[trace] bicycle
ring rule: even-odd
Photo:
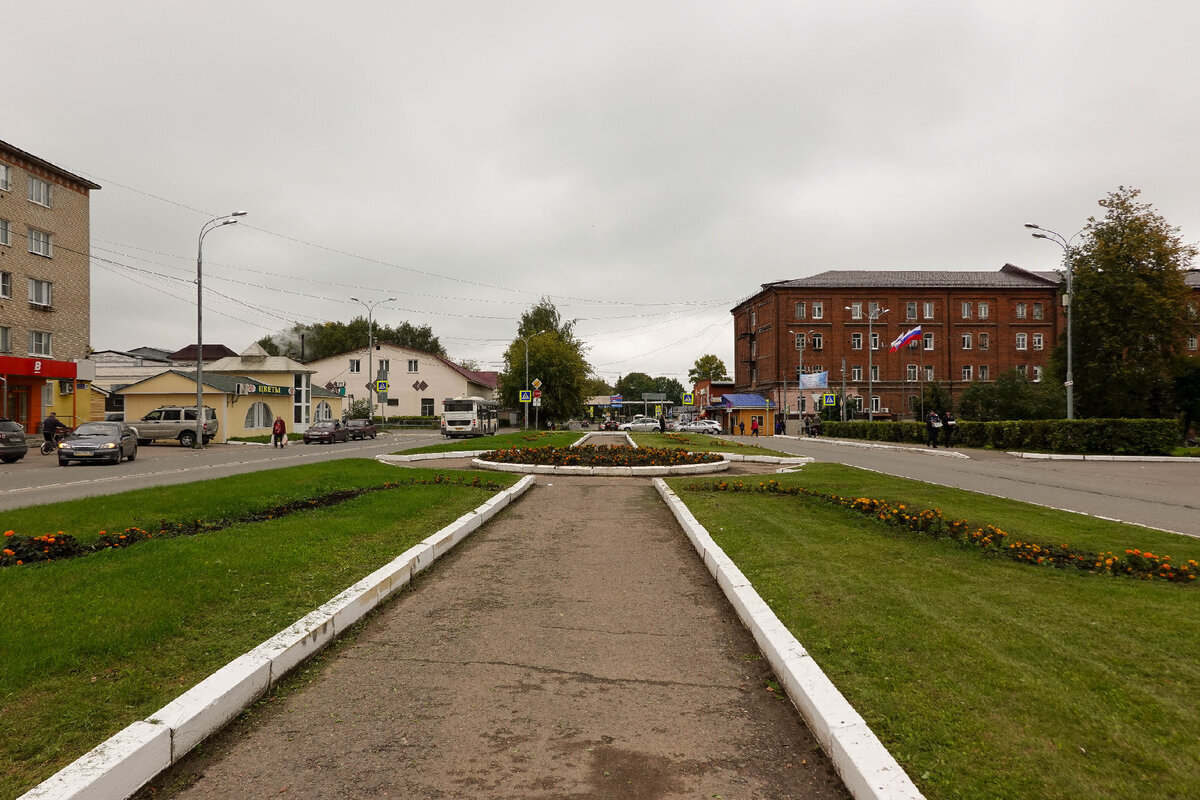
[[[40,448],[41,455],[47,455],[56,452],[59,442],[73,431],[69,428],[63,427],[55,430],[51,440],[43,440]]]

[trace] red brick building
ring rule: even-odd
[[[822,394],[845,394],[849,416],[895,419],[917,418],[923,383],[937,381],[956,399],[972,380],[992,380],[1014,367],[1035,381],[1042,379],[1050,351],[1066,330],[1060,299],[1058,272],[1033,272],[1006,263],[998,272],[950,271],[830,271],[802,279],[765,284],[760,291],[733,308],[735,336],[734,391],[764,394],[797,419],[798,373],[809,373],[828,372],[828,390],[805,389],[802,411],[813,413]],[[896,352],[889,352],[891,341],[920,326],[920,337]]]

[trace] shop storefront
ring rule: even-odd
[[[86,415],[88,411],[86,404],[81,409],[77,404],[77,386],[78,366],[76,362],[47,359],[0,356],[0,415],[18,422],[30,433],[37,433],[41,419],[52,409],[65,423],[73,426],[81,412]]]

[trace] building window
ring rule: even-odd
[[[851,318],[855,320],[862,319],[863,305],[861,302],[853,302],[850,308],[851,314]]]
[[[961,370],[962,380],[964,382],[968,382],[972,381],[973,377],[973,370],[972,366],[968,365],[964,365]]]
[[[389,372],[390,366],[390,359],[380,359],[377,364],[376,374],[385,373]]]
[[[0,191],[11,191],[11,168],[9,165],[0,163]]]
[[[871,396],[871,407],[872,413],[877,413],[881,411],[881,401],[879,396]]]
[[[868,305],[868,316],[873,319],[878,319],[880,312],[880,306],[878,302],[869,302]]]
[[[752,331],[756,325],[756,311],[751,309],[750,316],[750,325]]]
[[[823,319],[823,302],[819,301],[814,301],[811,308],[812,314],[812,319]]]
[[[418,359],[408,359],[407,362],[407,371],[410,373],[417,373],[419,369],[419,363]]]
[[[47,257],[52,257],[53,251],[52,247],[51,234],[31,228],[28,231],[28,252]]]
[[[7,353],[11,352],[11,337],[10,328],[6,327],[0,327],[0,353]]]
[[[1025,377],[1029,376],[1028,375],[1028,370],[1027,365],[1022,364],[1015,366],[1018,373]]]
[[[814,333],[812,336],[812,348],[815,350],[823,350],[823,334],[819,333]]]
[[[0,298],[7,299],[11,299],[12,293],[12,274],[9,272],[0,272]]]
[[[750,350],[750,357],[752,358],[756,357],[756,340],[752,339],[749,344]],[[413,363],[411,360],[409,363],[409,372],[414,372]]]
[[[923,318],[928,320],[934,318],[934,303],[931,301],[925,301],[923,304]]]
[[[924,369],[925,373],[925,381],[933,381],[935,373],[933,365],[925,365]]]
[[[50,332],[29,331],[29,355],[48,357],[52,356],[52,336]]]
[[[1016,336],[1016,350],[1020,351],[1024,351],[1028,349],[1027,345],[1028,335],[1025,333],[1018,333]]]
[[[917,304],[914,300],[906,303],[906,319],[911,320],[917,320]]]
[[[924,349],[927,351],[932,351],[935,349],[934,344],[934,333],[924,333],[923,336]]]
[[[1015,317],[1019,319],[1025,319],[1027,315],[1027,308],[1026,303],[1016,303]]]
[[[863,346],[863,334],[860,332],[856,332],[851,335],[851,346],[853,350],[861,350]]]
[[[972,316],[972,303],[969,301],[963,301],[961,304],[961,315],[963,319],[970,319]]]
[[[851,380],[857,382],[862,382],[863,370],[861,365],[851,366]]]
[[[254,403],[248,408],[244,421],[244,428],[249,429],[263,429],[271,427],[273,423],[273,416],[269,407],[265,402],[259,401]]]
[[[1043,319],[1043,304],[1040,302],[1036,302],[1032,304],[1032,315],[1033,319],[1038,320]]]
[[[795,319],[800,320],[806,319],[807,311],[807,305],[805,301],[795,302]]]
[[[1198,336],[1192,336],[1187,338],[1187,348],[1190,350],[1198,350]]]
[[[919,378],[918,365],[912,364],[907,365],[906,380],[910,382],[916,382]]]
[[[1043,333],[1032,333],[1032,346],[1034,351],[1041,351],[1043,348]]]
[[[990,335],[987,333],[979,333],[978,338],[978,350],[985,351],[989,349],[990,339]]]
[[[29,175],[28,182],[28,199],[32,202],[47,207],[51,207],[51,183]]]
[[[989,365],[979,365],[979,380],[984,381],[989,380]]]
[[[361,359],[349,359],[349,372],[352,374],[356,374],[361,373]]]
[[[332,407],[327,401],[321,400],[313,410],[314,421],[327,421],[333,419]]]
[[[863,409],[863,399],[861,395],[853,397],[855,409],[856,411],[861,413]]]
[[[879,365],[873,363],[870,367],[870,381],[879,381]]]
[[[962,350],[972,350],[972,333],[966,332],[961,334],[962,342]]]
[[[421,416],[429,417],[434,416],[434,398],[421,398],[420,403],[420,410]]]
[[[989,304],[986,302],[979,302],[977,306],[978,319],[983,320],[989,318]]]
[[[30,304],[46,307],[52,306],[52,284],[46,281],[29,278],[28,281],[28,299]]]
[[[794,335],[795,337],[795,348],[797,351],[801,351],[805,349],[807,345],[806,334],[798,333]]]
[[[872,350],[878,350],[880,347],[880,334],[875,332],[871,332],[870,337],[870,345]]]
[[[806,367],[806,371],[811,373],[818,374],[825,371],[825,369],[822,365],[818,364],[814,364]]]
[[[9,220],[5,219],[0,219],[0,245],[9,246],[11,245],[11,229]]]
[[[1043,372],[1043,366],[1033,366],[1033,382],[1039,382],[1042,380]]]

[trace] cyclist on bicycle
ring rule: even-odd
[[[41,424],[41,429],[45,442],[49,443],[53,441],[55,433],[60,429],[66,430],[69,427],[65,425],[56,417],[56,412],[51,411],[49,415]]]

